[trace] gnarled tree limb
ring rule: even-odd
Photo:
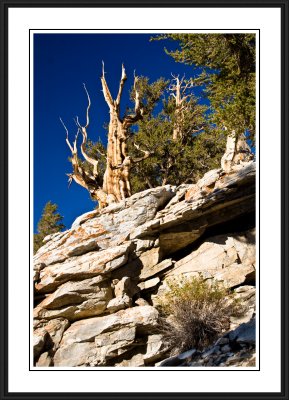
[[[89,115],[91,104],[90,97],[85,85],[83,86],[87,96],[88,103],[86,111],[86,121],[85,125],[81,125],[78,117],[74,118],[78,129],[73,145],[69,142],[68,131],[62,120],[61,120],[66,132],[66,141],[72,155],[71,161],[73,166],[73,173],[69,174],[70,181],[73,180],[88,190],[93,198],[99,201],[100,207],[103,207],[112,202],[119,201],[127,197],[131,196],[131,191],[129,177],[132,164],[139,162],[149,157],[151,152],[137,148],[144,153],[143,157],[133,158],[128,154],[127,143],[130,134],[129,127],[143,117],[143,110],[137,85],[138,79],[134,73],[134,88],[135,106],[134,115],[126,115],[122,120],[120,116],[120,105],[123,89],[127,78],[124,66],[122,64],[122,70],[118,93],[116,99],[114,100],[109,89],[105,76],[104,63],[102,63],[102,72],[101,81],[104,98],[109,108],[110,116],[110,120],[108,128],[108,142],[106,156],[106,169],[103,178],[103,183],[101,188],[98,168],[99,158],[92,157],[87,154],[86,148],[88,136],[87,131],[89,124]],[[85,170],[79,161],[77,153],[77,138],[80,131],[82,135],[81,152],[84,159],[93,166],[93,176]],[[104,155],[99,151],[100,155]]]
[[[83,84],[88,100],[88,104],[86,114],[86,124],[87,125],[83,126],[80,125],[78,117],[76,116],[75,122],[82,134],[83,139],[82,141],[81,148],[81,152],[86,161],[92,165],[93,167],[93,176],[95,179],[98,175],[98,166],[99,160],[91,157],[87,154],[85,149],[87,142],[87,129],[89,125],[89,112],[91,104],[91,102],[89,94],[86,88],[85,84]]]
[[[102,60],[102,74],[101,78],[102,88],[105,100],[107,103],[110,109],[113,108],[114,104],[113,103],[113,99],[110,92],[105,78],[104,63]]]
[[[121,97],[123,89],[125,82],[127,79],[126,73],[125,71],[124,64],[122,64],[122,72],[121,79],[119,87],[118,96],[117,94],[116,103],[118,107],[120,104]]]

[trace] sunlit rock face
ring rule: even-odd
[[[246,366],[241,349],[249,349],[248,367],[254,362],[254,324],[245,325],[254,318],[255,302],[255,176],[255,163],[251,161],[236,165],[226,172],[222,169],[210,171],[195,184],[176,187],[168,185],[138,193],[123,201],[100,210],[94,210],[78,217],[69,230],[46,237],[43,245],[34,257],[34,284],[35,298],[34,321],[34,362],[37,367],[147,367],[164,366],[161,362],[187,366],[234,365]],[[207,280],[217,280],[233,290],[247,306],[246,315],[231,320],[231,331],[237,333],[223,338],[222,344],[216,344],[212,352],[199,354],[194,351],[173,361],[166,361],[173,353],[162,338],[159,328],[160,319],[157,300],[168,290],[168,281],[173,278],[195,276],[200,274]]]

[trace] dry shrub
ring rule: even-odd
[[[162,319],[161,330],[170,347],[176,352],[182,352],[193,348],[202,349],[213,343],[223,332],[229,329],[230,323],[230,316],[236,316],[244,313],[244,308],[238,299],[235,298],[232,293],[220,283],[216,281],[207,282],[201,276],[181,280],[169,282],[170,291],[163,295],[160,301],[160,308]]]

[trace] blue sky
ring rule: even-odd
[[[77,216],[94,208],[96,204],[91,201],[89,194],[86,190],[73,182],[69,188],[66,173],[71,172],[71,165],[68,159],[70,153],[65,141],[65,132],[59,120],[60,115],[68,128],[72,141],[77,130],[72,119],[78,114],[81,122],[85,122],[85,115],[87,104],[87,99],[83,87],[84,82],[90,94],[92,104],[90,114],[90,123],[88,135],[91,140],[96,141],[100,137],[105,144],[106,136],[103,124],[109,120],[108,108],[103,97],[100,80],[103,59],[105,63],[106,79],[113,97],[117,94],[121,71],[121,64],[124,62],[128,78],[123,92],[122,103],[122,109],[130,105],[128,93],[133,81],[133,71],[136,70],[137,75],[148,76],[152,82],[162,76],[167,79],[171,78],[171,73],[183,75],[185,73],[188,79],[192,74],[192,67],[177,63],[164,52],[164,46],[171,48],[167,41],[149,41],[152,34],[52,34],[34,34],[34,156],[33,161],[34,183],[34,232],[45,204],[49,200],[58,205],[60,214],[64,216],[64,224],[68,229]]]

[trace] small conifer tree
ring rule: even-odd
[[[58,206],[50,201],[48,201],[45,205],[40,219],[37,226],[37,233],[34,234],[34,255],[43,244],[43,240],[46,236],[51,234],[56,233],[64,229],[65,227],[61,222],[64,218],[57,212]]]

